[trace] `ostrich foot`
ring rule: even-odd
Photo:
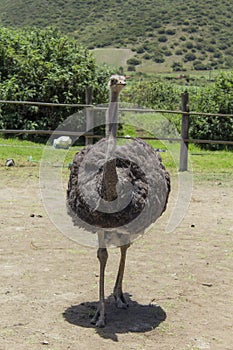
[[[122,292],[120,293],[115,292],[114,295],[114,296],[116,303],[117,308],[122,309],[126,309],[128,308],[128,304],[125,298],[124,297]]]
[[[99,306],[94,316],[91,320],[91,324],[95,325],[96,327],[101,328],[105,327],[105,313],[104,308],[101,308],[101,306]]]
[[[92,317],[91,324],[92,324],[99,328],[101,328],[105,327],[105,316],[101,316],[98,310],[93,318]]]

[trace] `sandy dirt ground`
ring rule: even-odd
[[[111,295],[117,271],[119,258],[119,249],[110,249],[106,272],[107,326],[103,329],[97,329],[89,323],[97,305],[99,268],[95,249],[81,246],[64,237],[49,220],[40,198],[38,168],[6,168],[0,167],[0,301],[1,305],[0,328],[0,350],[84,350],[89,349],[112,350],[116,349],[131,350],[153,349],[160,350],[199,350],[203,349],[224,350],[232,350],[233,308],[233,178],[226,181],[220,176],[211,180],[195,182],[191,202],[185,218],[177,229],[171,234],[165,233],[166,215],[162,217],[150,232],[133,244],[128,251],[124,283],[124,291],[129,303],[128,310],[118,310]],[[168,211],[173,209],[171,200]]]

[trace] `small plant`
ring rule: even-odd
[[[196,59],[196,55],[193,53],[189,53],[185,54],[184,58],[184,62],[193,61]]]
[[[180,57],[183,53],[184,52],[180,49],[176,50],[175,53],[176,55],[180,55]]]
[[[182,64],[183,63],[178,62],[174,62],[172,65],[173,72],[174,71],[184,71],[185,70]]]
[[[186,37],[185,36],[181,36],[179,39],[182,41],[186,41]]]
[[[149,53],[145,53],[143,56],[143,59],[147,60],[151,59],[151,55]]]
[[[131,72],[135,72],[136,70],[136,69],[134,65],[130,65],[127,67],[127,71]]]
[[[192,42],[188,41],[190,42],[186,42],[185,47],[188,49],[192,49],[194,47],[193,42]]]
[[[132,58],[131,58],[127,60],[127,64],[130,66],[134,66],[139,65],[141,64],[141,60],[134,57]]]
[[[174,29],[169,29],[164,32],[168,35],[175,35],[176,34],[176,30]]]
[[[158,41],[161,42],[166,42],[168,39],[166,35],[162,35],[158,37]]]

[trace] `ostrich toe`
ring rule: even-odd
[[[94,316],[91,320],[91,324],[95,325],[96,327],[101,328],[105,327],[105,313],[98,309],[97,310]]]
[[[116,303],[117,308],[122,309],[126,309],[128,308],[128,304],[126,300],[123,295],[123,293],[114,293],[114,296]]]

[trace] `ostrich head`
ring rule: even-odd
[[[126,77],[124,76],[119,75],[115,74],[117,75],[112,75],[110,78],[108,85],[112,93],[119,94],[121,91],[126,85]]]

